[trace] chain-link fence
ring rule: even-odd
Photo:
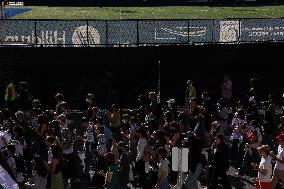
[[[241,43],[270,42],[280,42],[284,41],[284,19],[232,19],[230,20],[107,20],[16,20],[0,20],[0,45],[21,45],[41,47],[52,47],[56,46],[65,47],[115,47],[119,46],[126,47],[169,45],[215,44],[221,44],[228,43],[232,44]]]

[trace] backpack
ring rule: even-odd
[[[14,161],[15,159],[16,167],[16,171],[20,173],[26,173],[27,171],[27,169],[26,162],[21,154],[15,154],[14,156],[13,154]]]

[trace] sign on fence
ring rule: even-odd
[[[284,19],[234,19],[232,20],[115,20],[111,21],[89,20],[80,20],[76,21],[70,20],[0,20],[0,44],[17,44],[33,45],[45,47],[61,46],[62,47],[70,46],[75,47],[92,47],[119,46],[124,45],[128,46],[151,45],[177,44],[214,43],[238,43],[266,41],[284,41]]]
[[[268,41],[284,41],[284,19],[243,19],[245,20],[241,20],[241,32],[240,41],[247,42]]]

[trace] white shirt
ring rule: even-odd
[[[279,145],[278,148],[278,153],[277,157],[280,159],[283,159],[284,155],[284,148]],[[276,164],[275,169],[280,170],[284,170],[284,164],[283,164],[278,161],[276,161]]]
[[[272,172],[272,166],[271,159],[273,159],[269,156],[265,157],[267,158],[262,157],[261,160],[260,165],[259,163],[259,168],[267,170],[267,173],[268,174],[264,175],[259,172],[258,173],[258,177],[260,182],[271,182]]]
[[[146,139],[144,138],[139,138],[137,149],[137,155],[138,153],[136,160],[136,162],[140,160],[142,157],[144,153],[144,150],[147,145],[148,144]]]

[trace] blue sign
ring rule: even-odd
[[[5,44],[28,44],[26,45],[36,44],[35,29],[35,23],[34,21],[30,21],[14,20],[1,20],[0,23],[0,43]]]
[[[137,21],[109,21],[108,24],[107,29],[108,27],[108,44],[115,45],[124,45],[137,44]]]
[[[243,19],[245,20],[241,20],[241,34],[240,41],[243,42],[247,42],[268,41],[283,41],[284,39],[284,19]]]
[[[139,42],[143,44],[161,44],[165,43],[170,44],[179,44],[188,43],[188,22],[186,21],[139,21],[138,23],[139,37]]]
[[[284,19],[234,19],[230,20],[116,20],[111,21],[91,20],[80,20],[76,21],[68,20],[41,20],[37,21],[23,20],[0,20],[0,44],[14,44],[35,45],[45,47],[51,47],[58,46],[65,47],[69,46],[74,47],[95,47],[118,46],[129,46],[171,44],[217,43],[231,43],[269,41],[284,41]]]
[[[189,43],[207,43],[210,41],[212,41],[213,33],[213,20],[191,20],[189,21],[188,22],[188,31]]]

